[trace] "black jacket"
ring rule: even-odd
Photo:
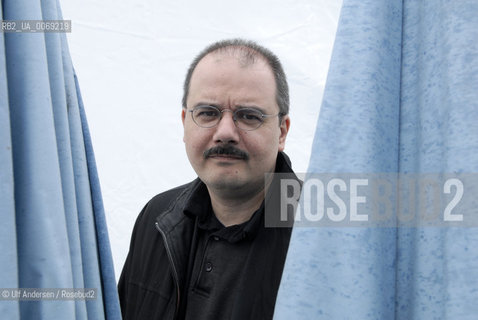
[[[124,319],[177,319],[182,296],[182,292],[187,276],[189,255],[197,218],[187,215],[183,211],[191,195],[201,182],[197,179],[190,183],[165,192],[156,196],[144,207],[136,221],[131,240],[130,250],[125,263],[118,285],[121,306]],[[265,292],[260,292],[256,295],[251,295],[247,288],[236,288],[246,294],[240,295],[239,306],[249,306],[245,308],[238,308],[230,318],[239,320],[250,319],[271,319],[274,308],[277,292],[290,238],[291,227],[284,228],[266,228],[267,236],[259,236],[255,239],[251,250],[256,250],[256,256],[270,264],[275,268],[279,268],[278,276],[271,276],[270,270],[263,270],[254,267],[248,274],[254,280],[265,284]],[[281,165],[280,172],[288,172],[293,175],[289,160],[285,154],[280,153],[277,160]],[[277,250],[271,249],[271,245],[277,246]]]

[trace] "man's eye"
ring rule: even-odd
[[[238,120],[241,120],[251,122],[258,122],[262,121],[262,116],[260,113],[253,111],[241,110],[239,111],[238,111],[236,115]]]
[[[218,115],[218,111],[213,109],[211,110],[204,109],[200,110],[197,110],[196,115],[198,117],[210,118],[217,117]]]

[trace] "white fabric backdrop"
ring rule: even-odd
[[[341,4],[342,0],[298,0],[229,2],[217,0],[190,1],[152,0],[121,2],[110,0],[97,1],[91,0],[61,0],[64,19],[72,20],[72,32],[68,37],[72,60],[78,76],[92,137],[103,195],[116,274],[118,279],[128,251],[130,236],[137,214],[151,197],[170,188],[190,181],[196,176],[187,159],[182,140],[182,127],[180,119],[182,86],[187,67],[196,54],[211,42],[227,38],[239,37],[252,39],[274,51],[280,57],[288,77],[291,94],[291,126],[285,150],[290,156],[296,172],[305,172],[307,168]]]

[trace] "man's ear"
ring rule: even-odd
[[[285,147],[285,143],[286,139],[290,126],[290,118],[288,115],[284,115],[282,118],[280,125],[279,147],[279,151],[283,151]]]
[[[184,108],[182,108],[181,117],[183,125],[184,126],[186,114],[186,109]]]
[[[185,108],[182,108],[181,117],[182,122],[183,126],[183,130],[185,125],[186,110]],[[184,133],[183,134],[183,142],[185,142],[185,140]],[[184,132],[184,129],[183,131]]]

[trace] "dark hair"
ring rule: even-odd
[[[187,100],[189,92],[190,83],[192,75],[197,65],[204,57],[210,53],[220,51],[240,52],[239,62],[244,66],[254,63],[257,57],[262,57],[270,67],[274,75],[276,86],[276,99],[281,115],[286,115],[289,111],[289,91],[286,77],[281,64],[277,56],[268,49],[259,45],[252,41],[241,39],[232,39],[228,40],[224,40],[211,44],[198,54],[192,62],[188,69],[184,84],[184,89],[182,101],[183,108],[187,108]]]

